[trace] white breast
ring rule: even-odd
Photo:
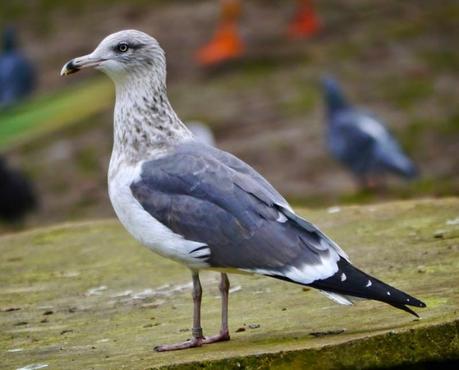
[[[210,254],[209,248],[199,250],[193,253],[192,251],[197,248],[206,245],[202,243],[188,240],[175,233],[148,213],[135,198],[132,193],[130,187],[131,183],[140,178],[141,162],[135,166],[118,165],[116,171],[112,171],[112,162],[109,174],[109,195],[112,205],[119,220],[132,236],[141,243],[160,255],[173,259],[186,265],[192,268],[204,268],[209,266],[202,259],[196,258],[206,253]]]

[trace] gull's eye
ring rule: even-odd
[[[122,42],[117,45],[117,49],[118,51],[123,53],[127,51],[128,51],[129,47],[127,43],[123,42]]]

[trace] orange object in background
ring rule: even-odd
[[[299,1],[297,12],[288,27],[288,36],[293,39],[300,38],[305,38],[310,37],[316,33],[320,28],[320,22],[318,17],[312,5],[312,1],[308,0]]]
[[[212,40],[206,45],[199,49],[196,55],[196,58],[199,64],[206,66],[218,64],[228,60],[234,59],[239,57],[243,54],[244,48],[242,41],[238,34],[237,28],[235,24],[221,24],[217,30]]]
[[[199,64],[206,66],[218,64],[228,60],[234,59],[239,57],[243,54],[244,48],[242,40],[239,35],[238,30],[238,23],[241,13],[241,5],[239,0],[221,0],[221,5],[222,5],[219,24],[213,38],[210,42],[199,49],[196,55],[196,58]]]
[[[219,23],[212,39],[205,45],[198,50],[195,57],[198,63],[202,66],[208,66],[220,64],[226,61],[238,58],[242,56],[244,52],[244,45],[238,31],[238,24],[241,13],[241,0],[220,0],[221,4],[221,10]],[[297,0],[297,7],[295,15],[289,25],[287,30],[287,34],[290,39],[306,38],[310,37],[320,29],[320,22],[314,10],[311,0]]]

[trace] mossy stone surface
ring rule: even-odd
[[[33,364],[45,364],[51,369],[149,369],[163,366],[168,367],[228,369],[236,368],[257,369],[270,367],[284,369],[304,368],[325,369],[382,367],[459,358],[458,320],[459,296],[459,199],[446,199],[398,202],[367,206],[353,206],[330,210],[297,210],[318,225],[344,248],[358,267],[425,301],[429,307],[418,310],[421,320],[379,302],[359,302],[352,307],[339,306],[312,290],[305,290],[300,286],[262,277],[239,275],[230,275],[233,291],[230,295],[230,323],[231,341],[179,352],[157,353],[152,350],[155,345],[183,340],[190,336],[191,315],[190,276],[186,268],[156,255],[138,245],[115,220],[59,225],[0,238],[0,369],[14,369]],[[220,303],[218,296],[218,274],[204,271],[202,278],[204,292],[203,305],[203,325],[206,335],[219,331]]]

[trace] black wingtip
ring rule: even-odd
[[[389,303],[392,306],[399,309],[411,314],[418,318],[420,318],[420,317],[415,311],[404,305],[399,304]]]
[[[404,298],[405,302],[404,301],[403,305],[407,305],[416,307],[423,308],[427,307],[427,305],[425,303],[418,299],[414,297],[402,292],[405,296],[409,298]]]
[[[413,298],[411,299],[415,301],[409,305],[417,307],[421,308],[424,308],[428,306],[423,302],[415,298]]]
[[[340,294],[363,298],[376,300],[384,302],[396,308],[400,309],[413,315],[419,317],[416,313],[406,306],[412,306],[420,308],[426,307],[425,303],[412,296],[389,285],[367,274],[353,266],[342,258],[338,263],[338,272],[329,278],[315,281],[309,285],[315,288]]]

